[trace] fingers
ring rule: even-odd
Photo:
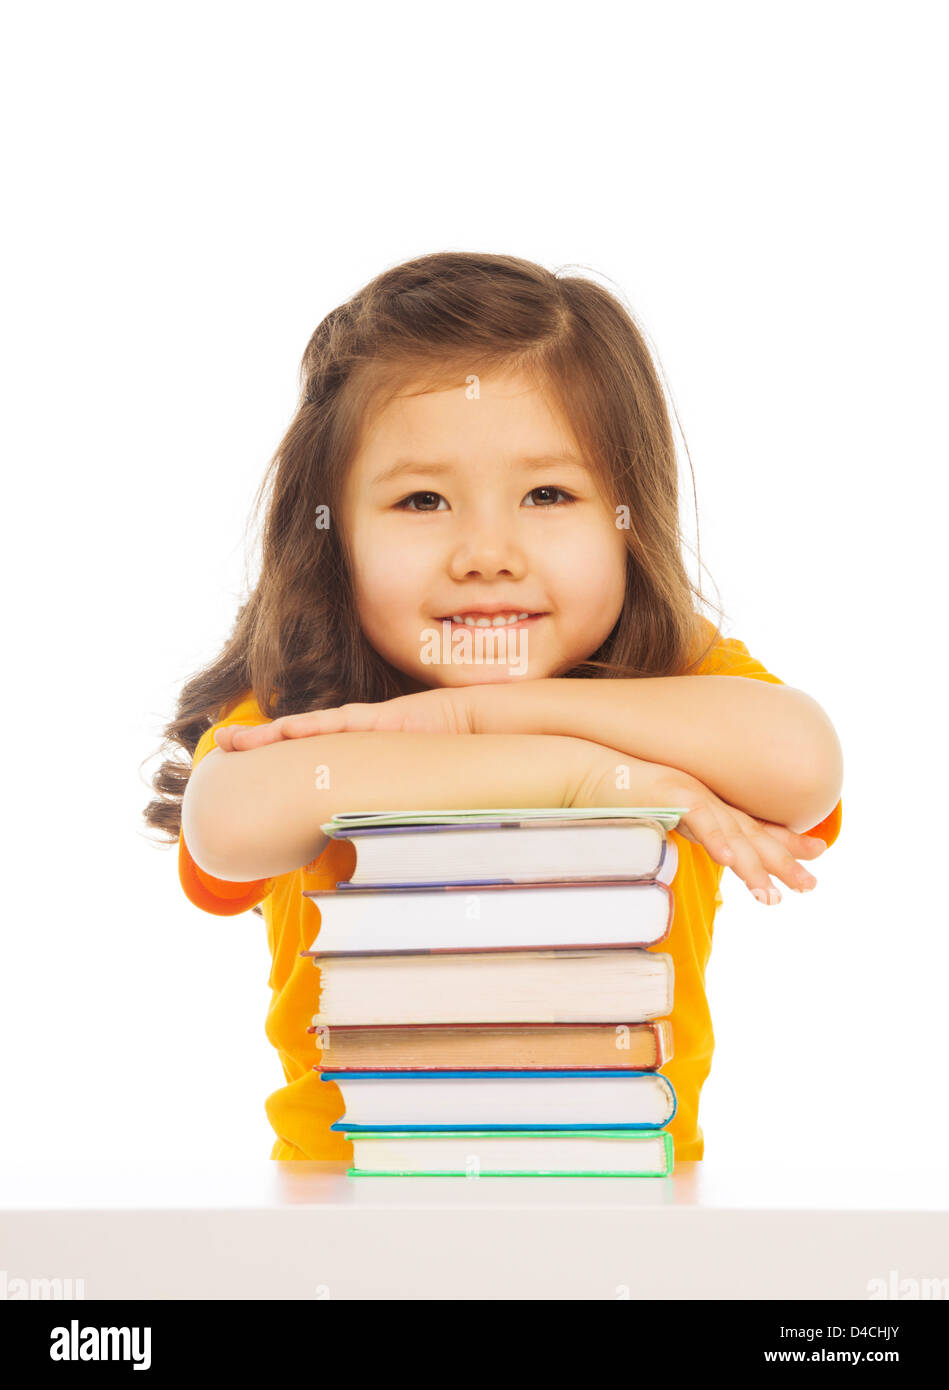
[[[688,838],[702,845],[712,858],[723,864],[733,864],[735,857],[730,845],[730,833],[724,828],[720,816],[710,805],[700,804],[679,820],[677,830]]]
[[[770,906],[781,902],[781,893],[769,877],[772,873],[796,892],[811,891],[816,885],[817,879],[796,860],[796,842],[809,837],[800,837],[782,827],[766,825],[743,816],[744,827],[735,816],[712,804],[701,804],[680,821],[679,830],[688,821],[689,836],[702,845],[714,860],[732,868],[757,900]],[[814,857],[814,851],[808,847],[809,856]]]
[[[795,891],[800,892],[812,891],[817,886],[817,880],[811,872],[798,862],[793,852],[780,843],[778,839],[763,829],[750,831],[747,837],[763,866],[769,870]]]
[[[363,704],[355,703],[325,710],[309,711],[280,717],[268,723],[252,726],[232,725],[216,731],[216,739],[226,735],[229,741],[219,746],[241,751],[290,739],[345,732],[366,731],[373,729],[376,725],[378,707],[368,703]]]
[[[817,880],[811,872],[797,861],[801,859],[815,859],[825,852],[827,844],[819,838],[791,831],[788,827],[750,817],[742,813],[733,811],[739,827],[751,842],[763,866],[797,892],[812,891],[817,885]],[[748,884],[752,891],[759,887],[768,887],[775,901],[780,901],[780,892],[770,885]],[[767,894],[761,901],[771,901]]]
[[[253,726],[230,726],[220,733],[230,733],[230,745],[232,750],[244,750],[279,741],[283,736],[282,732],[275,727],[278,721],[272,723]]]
[[[231,732],[231,747],[236,750],[245,750],[278,742],[286,739],[303,737],[337,731],[328,715],[338,715],[339,710],[310,712],[282,717],[270,722],[254,726],[228,726],[217,733]]]
[[[753,840],[737,827],[734,832],[726,836],[722,862],[727,863],[744,882],[757,901],[774,906],[781,901],[781,894],[772,881]],[[773,840],[776,850],[778,842]]]
[[[235,738],[246,730],[248,726],[236,725],[226,725],[215,730],[214,737],[216,745],[224,751],[233,751],[235,746]]]
[[[827,848],[826,842],[816,837],[791,831],[787,826],[747,817],[748,821],[764,829],[786,847],[796,859],[813,859],[820,856]]]

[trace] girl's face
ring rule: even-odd
[[[613,512],[598,491],[593,472],[584,464],[569,426],[525,375],[510,372],[480,379],[474,386],[396,397],[372,420],[345,483],[342,516],[353,557],[355,596],[361,627],[372,646],[419,689],[559,676],[590,656],[607,638],[620,614],[624,596],[627,550]],[[468,661],[453,617],[493,618],[525,613],[532,615],[496,640],[508,659],[492,664],[485,654],[493,649],[469,632]],[[522,654],[512,675],[510,652]],[[434,634],[440,645],[433,659]]]

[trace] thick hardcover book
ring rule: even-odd
[[[673,845],[666,833],[677,824],[680,808],[546,808],[497,811],[353,814],[337,816],[321,827],[327,837],[349,839],[356,852],[356,864],[350,879],[337,885],[341,891],[411,886],[557,882],[561,881],[670,879],[675,870]]]
[[[572,947],[647,947],[665,940],[673,923],[674,896],[665,882],[567,881],[560,884],[492,884],[357,890],[349,893],[314,890],[303,894],[316,902],[322,914],[318,934],[303,955],[317,957],[400,952],[433,952]]]
[[[441,1023],[515,1023],[608,1022],[622,1017],[637,1023],[670,1016],[673,1007],[674,965],[670,953],[615,947],[606,949],[574,949],[337,956],[321,959],[319,1009],[311,1021],[318,1026]]]
[[[346,1108],[344,1115],[329,1128],[347,1132],[362,1130],[436,1131],[542,1129],[658,1129],[672,1122],[678,1103],[670,1080],[656,1072],[604,1071],[476,1071],[396,1073],[386,1072],[322,1072],[321,1081],[338,1083]]]
[[[307,1027],[321,1053],[314,1071],[516,1070],[657,1070],[674,1056],[671,1019],[639,1023],[630,1022],[537,1024],[440,1024]]]

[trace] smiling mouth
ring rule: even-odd
[[[447,615],[440,618],[441,622],[450,621],[452,627],[493,628],[525,627],[529,623],[547,615],[543,613],[522,613],[488,615],[484,614],[454,615]]]

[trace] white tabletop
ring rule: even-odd
[[[40,1163],[0,1166],[0,1279],[64,1280],[64,1292],[89,1298],[575,1299],[580,1298],[868,1298],[908,1277],[949,1279],[949,1175],[945,1171],[831,1167],[805,1169],[758,1164],[741,1171],[682,1161],[669,1178],[349,1178],[343,1162],[169,1163],[113,1161]]]

